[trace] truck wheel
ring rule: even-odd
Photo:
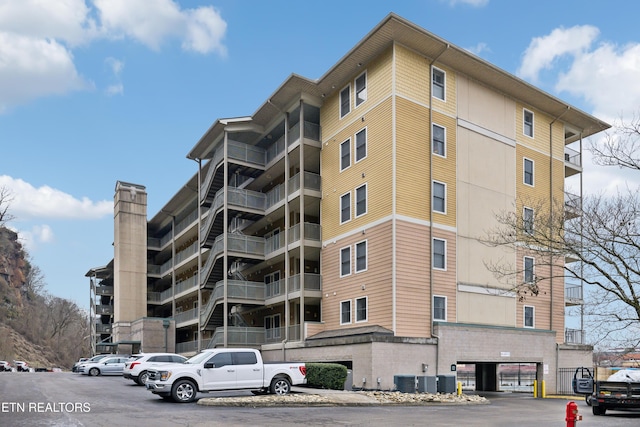
[[[270,386],[270,390],[272,394],[285,395],[289,393],[291,389],[291,385],[288,379],[283,377],[279,377],[273,379]]]
[[[94,367],[89,370],[89,376],[98,376],[100,374],[100,370],[99,369]]]
[[[587,394],[586,396],[585,394],[585,401],[588,406],[592,406],[592,395]]]
[[[148,379],[148,372],[146,371],[144,371],[140,373],[136,381],[139,385],[145,386]]]
[[[606,411],[606,407],[598,406],[592,406],[592,411],[593,415],[605,415]]]
[[[179,403],[189,403],[194,401],[197,393],[195,385],[191,381],[187,380],[178,380],[173,384],[172,388],[171,395],[174,400]]]

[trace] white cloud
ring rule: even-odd
[[[73,63],[73,56],[64,46],[51,39],[39,39],[11,33],[0,32],[0,112],[12,105],[20,104],[38,97],[66,93],[70,91],[90,88],[92,85],[79,75]]]
[[[72,46],[88,42],[97,35],[96,23],[90,16],[90,11],[84,0],[47,1],[39,0],[0,0],[0,30],[18,35],[42,39],[55,39],[66,43]]]
[[[95,202],[85,197],[78,199],[69,194],[47,186],[36,188],[23,180],[0,174],[0,187],[5,187],[11,192],[12,200],[9,208],[12,215],[18,220],[23,221],[37,218],[87,220],[99,219],[105,216],[113,214],[113,202],[105,200]]]
[[[107,57],[109,58],[106,58],[105,62],[111,69],[114,75],[118,77],[122,72],[124,68],[124,62],[116,59],[112,57]]]
[[[106,96],[123,95],[124,93],[124,87],[121,81],[121,75],[124,68],[124,62],[111,57],[107,57],[105,62],[110,69],[114,76],[117,82],[109,86],[105,89]]]
[[[576,26],[566,29],[561,27],[553,30],[549,35],[534,38],[526,50],[520,67],[516,73],[521,77],[536,82],[539,74],[543,69],[550,69],[556,59],[568,54],[577,55],[587,49],[593,42],[600,32],[596,27],[585,25],[583,26]]]
[[[479,56],[484,52],[491,52],[491,50],[487,44],[483,42],[481,42],[476,45],[465,49],[472,53]]]
[[[82,77],[76,69],[72,49],[81,45],[85,46],[98,39],[130,39],[135,40],[152,49],[159,50],[166,41],[174,39],[179,41],[183,50],[204,54],[215,53],[222,56],[226,56],[226,48],[223,42],[227,25],[217,10],[210,6],[185,9],[172,0],[93,0],[89,3],[85,0],[0,0],[0,113],[13,106],[41,97],[64,94],[72,91],[93,89],[94,84]],[[123,85],[119,79],[124,63],[115,59],[109,64],[118,81],[105,89],[106,95],[123,94]]]
[[[222,42],[226,29],[226,23],[213,7],[201,7],[194,9],[181,10],[178,4],[171,0],[94,0],[95,5],[99,11],[103,32],[107,37],[118,38],[127,37],[136,40],[154,50],[158,50],[165,40],[171,38],[179,38],[183,40],[182,45],[183,49],[205,54],[215,52],[222,55],[226,55],[226,49]]]

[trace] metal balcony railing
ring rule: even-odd
[[[98,315],[112,315],[114,312],[114,307],[110,305],[96,305],[95,308],[95,313]]]
[[[565,343],[570,344],[586,344],[586,339],[585,331],[581,330],[573,329],[565,329]]]
[[[309,223],[304,223],[305,240],[309,240],[320,241],[321,233],[321,227],[319,224]],[[297,224],[289,228],[289,244],[299,241],[301,239],[300,232],[300,224]]]
[[[261,282],[242,281],[234,280],[227,280],[227,298],[232,299],[240,299],[254,301],[257,303],[264,303],[265,295],[265,284]],[[207,322],[217,302],[221,301],[224,297],[224,281],[220,281],[215,284],[214,290],[209,299],[206,305],[200,314],[201,318],[200,320],[203,325]]]
[[[304,184],[305,189],[319,191],[321,190],[321,179],[320,175],[314,173],[308,172],[304,172],[305,183]],[[290,195],[301,189],[300,188],[300,172],[289,179],[289,187],[288,194]]]
[[[582,288],[581,286],[567,286],[565,289],[565,299],[576,300],[581,300],[583,299]]]
[[[112,286],[99,285],[95,287],[95,294],[98,295],[105,295],[109,296],[113,295],[114,291],[114,287]]]
[[[568,163],[579,168],[583,167],[582,166],[581,159],[581,153],[577,151],[567,147],[565,147],[564,152],[565,163]]]
[[[245,327],[227,327],[227,345],[257,346],[265,343],[265,328]],[[208,344],[208,348],[212,348],[224,344],[224,329],[220,327],[215,330],[214,334]]]
[[[198,318],[198,310],[199,309],[195,308],[179,313],[177,313],[174,317],[176,325],[180,323],[191,321]]]
[[[176,353],[187,353],[197,351],[198,344],[197,340],[193,340],[195,341],[182,342],[175,345]]]

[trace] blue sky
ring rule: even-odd
[[[523,1],[501,0],[308,1],[91,0],[0,0],[0,186],[12,191],[11,213],[16,217],[8,226],[18,231],[34,262],[43,271],[49,292],[88,307],[89,286],[84,274],[92,267],[104,265],[113,258],[113,194],[117,179],[147,186],[149,218],[197,171],[197,164],[185,156],[215,119],[251,115],[291,73],[318,79],[391,11],[590,113],[611,123],[622,116],[629,119],[640,111],[640,32],[636,31],[640,3],[625,1]],[[637,178],[620,170],[585,165],[584,188],[593,191],[613,191],[616,186],[637,186]]]

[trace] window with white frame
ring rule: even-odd
[[[532,257],[524,257],[524,282],[527,283],[533,283],[535,279],[534,262],[534,258]]]
[[[344,117],[344,116],[350,112],[351,103],[350,98],[351,87],[352,86],[348,85],[340,92],[340,118]]]
[[[447,309],[446,311],[447,303],[447,298],[444,296],[440,296],[434,295],[433,300],[433,320],[438,321],[447,321]]]
[[[532,235],[534,230],[534,211],[532,208],[524,207],[523,212],[523,228],[524,232],[530,235]]]
[[[443,183],[437,181],[433,181],[432,186],[432,210],[436,212],[442,213],[446,213],[446,185]]]
[[[535,326],[535,307],[531,306],[524,306],[524,327],[527,328],[534,328]]]
[[[281,329],[280,327],[281,323],[281,319],[280,314],[276,314],[269,316],[265,316],[264,320],[265,326],[265,333],[267,339],[279,339],[281,336]]]
[[[434,67],[432,73],[432,96],[445,101],[445,90],[446,76],[444,71]]]
[[[363,184],[355,189],[355,217],[361,216],[367,213],[367,185]]]
[[[343,277],[351,274],[351,246],[340,249],[340,276]]]
[[[345,301],[341,301],[340,304],[340,324],[347,324],[351,323],[351,303],[350,299]]]
[[[433,124],[432,129],[432,145],[433,153],[445,157],[445,128],[439,125]]]
[[[266,296],[271,297],[280,295],[280,271],[275,271],[265,275],[264,280],[266,291]]]
[[[435,238],[433,240],[433,249],[432,247],[433,255],[433,268],[435,269],[446,270],[446,240]]]
[[[341,196],[340,201],[340,214],[341,224],[350,221],[351,217],[351,194],[350,192]]]
[[[523,131],[524,135],[531,137],[535,136],[534,135],[534,115],[531,111],[524,109],[523,112]]]
[[[355,106],[357,107],[361,104],[367,100],[367,76],[366,71],[356,78],[355,83]]]
[[[362,298],[357,298],[355,301],[355,310],[356,308],[355,317],[356,317],[355,321],[358,322],[363,322],[367,321],[367,306],[368,304],[367,297],[360,297]]]
[[[534,164],[533,160],[526,158],[524,158],[523,163],[523,170],[524,174],[523,179],[525,184],[532,186],[534,186]]]
[[[351,162],[351,141],[352,140],[348,139],[340,144],[340,169],[341,171],[346,169],[350,166]]]
[[[365,128],[358,132],[355,136],[355,161],[356,163],[363,159],[367,156],[367,129]]]
[[[356,264],[355,269],[356,273],[366,271],[367,269],[367,242],[366,240],[355,244],[355,248]]]

